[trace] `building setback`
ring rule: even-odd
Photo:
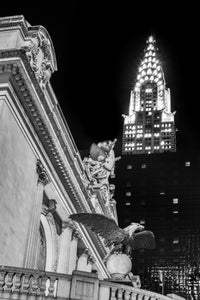
[[[154,232],[156,239],[156,249],[135,251],[133,262],[133,273],[141,276],[142,284],[144,288],[166,293],[174,293],[185,296],[188,300],[193,295],[199,295],[199,254],[200,246],[199,211],[200,187],[199,183],[200,165],[198,151],[181,149],[176,148],[174,113],[171,113],[170,92],[166,88],[161,64],[159,60],[152,61],[157,55],[154,38],[150,37],[147,41],[145,56],[139,68],[135,86],[131,94],[129,110],[129,115],[124,116],[124,124],[122,142],[122,157],[117,166],[115,182],[116,187],[115,196],[117,203],[117,208],[120,212],[119,219],[119,224],[124,227],[131,222],[139,222]],[[179,140],[179,134],[177,134],[177,143]]]

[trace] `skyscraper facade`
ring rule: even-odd
[[[119,212],[119,223],[123,228],[131,222],[138,222],[145,225],[146,229],[154,232],[156,240],[156,248],[152,250],[135,250],[133,258],[133,273],[140,275],[143,288],[149,289],[166,294],[175,293],[190,299],[199,299],[200,273],[199,269],[200,255],[200,240],[199,217],[200,206],[199,202],[200,196],[199,176],[200,172],[200,161],[197,149],[176,148],[176,140],[179,141],[179,132],[176,133],[174,115],[171,111],[170,91],[166,86],[161,62],[158,57],[158,53],[154,37],[148,37],[144,58],[140,64],[135,86],[131,93],[129,109],[129,114],[124,117],[124,123],[122,141],[122,157],[117,166],[115,182],[116,187],[115,196],[117,203],[117,208]]]
[[[172,152],[176,151],[175,134],[174,113],[171,112],[171,108],[170,89],[166,87],[164,75],[162,68],[162,65],[159,59],[155,40],[151,35],[147,40],[147,45],[144,53],[144,57],[141,62],[138,71],[137,79],[134,88],[131,92],[129,110],[129,114],[124,116],[123,141],[123,148],[122,150],[123,154],[128,154],[159,153],[168,151]]]

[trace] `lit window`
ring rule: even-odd
[[[179,239],[178,238],[174,238],[173,240],[173,244],[178,244],[179,243]]]
[[[152,89],[150,88],[148,88],[144,91],[147,93],[151,93],[152,91]],[[148,75],[149,73],[149,69],[147,73]]]
[[[146,164],[142,164],[141,167],[142,169],[143,167],[143,169],[147,167],[147,165]]]
[[[165,192],[160,192],[160,195],[165,195]]]
[[[132,204],[130,202],[126,202],[125,204],[126,206],[130,206]]]
[[[127,164],[127,169],[132,169],[132,165],[130,163],[128,166]]]
[[[178,198],[174,198],[173,200],[173,204],[178,204]]]
[[[130,192],[126,192],[126,196],[129,197],[131,196],[131,192],[129,191]]]
[[[144,225],[145,223],[145,219],[141,219],[140,222],[141,225]]]
[[[173,214],[178,214],[178,213],[177,209],[176,211],[173,211]]]
[[[190,166],[190,162],[185,162],[185,166],[188,167]]]

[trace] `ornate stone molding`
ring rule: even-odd
[[[81,238],[81,235],[78,230],[74,229],[72,233],[72,240],[77,240],[77,239]]]
[[[77,211],[85,211],[86,207],[83,201],[83,197],[79,195],[79,193],[61,156],[53,138],[46,124],[47,120],[44,119],[40,112],[36,99],[41,99],[39,104],[49,117],[48,120],[51,124],[54,131],[57,135],[57,138],[70,164],[73,169],[74,163],[68,145],[66,145],[66,141],[61,133],[59,133],[57,124],[47,102],[44,94],[36,78],[28,60],[25,50],[22,49],[12,50],[6,50],[0,51],[0,58],[1,62],[0,69],[0,74],[2,80],[12,85],[18,97],[16,108],[18,109],[18,105],[22,106],[41,142],[41,143],[51,160],[52,164],[64,186],[69,194]],[[75,167],[73,170],[85,198],[92,210],[92,205],[89,200],[88,192],[83,184],[82,179]],[[99,238],[92,235],[96,245],[98,245],[99,253],[103,258],[105,251],[103,244]],[[5,86],[1,87],[1,90],[7,91],[12,98],[11,91],[6,84]],[[32,86],[37,94],[38,98],[33,96]],[[24,76],[24,70],[29,75],[28,80]],[[7,76],[3,76],[5,72]],[[30,81],[32,85],[29,85]]]
[[[41,161],[38,158],[36,165],[36,169],[38,176],[38,182],[40,182],[44,185],[45,185],[50,182],[50,180],[46,171],[46,170],[43,165]]]
[[[22,105],[34,127],[44,147],[48,153],[52,160],[57,172],[58,172],[63,183],[67,189],[69,193],[71,193],[74,198],[74,202],[77,210],[81,210],[85,209],[78,195],[76,186],[73,183],[71,179],[68,171],[61,157],[50,133],[41,115],[34,97],[33,98],[31,94],[27,85],[27,81],[24,79],[19,67],[17,63],[9,64],[11,63],[0,64],[0,74],[5,73],[10,74],[10,76],[14,82],[15,88],[19,88],[19,99]],[[39,97],[40,97],[41,103],[46,112],[49,117],[49,121],[51,124],[55,132],[60,132],[57,125],[46,101],[44,94],[41,90],[37,81],[33,75],[30,65],[27,60],[24,50],[11,50],[9,51],[0,51],[0,59],[10,58],[14,57],[21,58],[31,78],[31,80]],[[60,133],[57,137],[64,152],[71,166],[73,167],[74,163],[68,151],[68,147],[67,147],[62,135]],[[76,177],[79,183],[83,193],[87,199],[89,198],[87,192],[80,176],[74,168]]]
[[[96,261],[96,260],[92,254],[91,253],[88,257],[88,258],[87,262],[91,264],[92,266]]]
[[[96,260],[95,259],[91,252],[88,248],[85,248],[82,254],[82,255],[87,257],[87,263],[94,264]]]
[[[74,225],[72,221],[70,220],[66,220],[68,221],[62,221],[62,231],[63,231],[67,228],[71,229],[73,232],[74,228]]]
[[[42,214],[46,216],[50,213],[52,214],[52,213],[56,211],[56,204],[57,204],[56,200],[52,199],[49,200],[49,204],[48,206],[44,204],[42,206]]]
[[[52,73],[57,70],[57,66],[55,53],[53,45],[50,36],[47,31],[43,26],[32,26],[23,18],[25,17],[18,15],[20,16],[15,16],[0,18],[0,34],[3,35],[4,33],[9,31],[10,38],[7,43],[2,43],[2,48],[7,50],[16,48],[25,50],[30,65],[41,88],[45,87],[50,78]],[[21,35],[18,33],[21,32]]]
[[[49,39],[40,31],[38,31],[37,35],[31,39],[31,40],[28,45],[22,47],[26,52],[27,57],[30,63],[31,67],[34,72],[37,79],[41,87],[43,88],[47,85],[46,84],[50,79],[51,75],[54,71],[54,67],[52,62],[51,45]]]

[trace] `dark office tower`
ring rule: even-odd
[[[171,111],[169,90],[165,86],[164,76],[154,40],[151,36],[147,41],[147,47],[145,51],[145,56],[141,63],[135,87],[131,94],[129,115],[125,116],[121,160],[117,161],[115,172],[115,198],[117,202],[117,207],[120,227],[125,227],[132,222],[139,222],[144,225],[146,229],[154,232],[156,241],[156,248],[152,250],[134,250],[133,261],[133,273],[140,275],[143,288],[166,294],[171,293],[184,296],[187,300],[200,299],[200,183],[199,179],[200,173],[200,158],[199,147],[189,143],[187,138],[183,140],[183,132],[180,122],[175,141],[175,134],[174,115]],[[198,143],[198,139],[194,139],[193,143]],[[177,150],[175,144],[177,141]]]
[[[171,112],[170,88],[166,88],[164,75],[155,40],[151,35],[147,41],[147,45],[144,53],[144,57],[140,64],[138,71],[137,78],[134,88],[131,92],[129,110],[129,114],[124,116],[123,140],[122,153],[125,154],[144,154],[168,152],[172,152],[176,151],[175,134],[174,113]]]

